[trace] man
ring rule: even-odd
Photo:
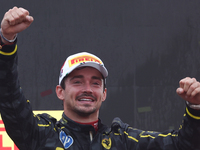
[[[180,81],[180,86],[177,90],[177,94],[181,96],[186,102],[186,112],[183,119],[183,123],[178,131],[171,130],[161,133],[144,131],[133,128],[122,122],[119,118],[115,118],[110,128],[102,124],[99,118],[99,110],[103,101],[105,101],[107,92],[105,85],[105,81],[108,73],[102,61],[96,56],[92,54],[83,52],[68,57],[61,69],[59,80],[59,84],[56,88],[56,92],[59,99],[63,101],[64,111],[62,118],[58,121],[47,114],[34,115],[31,107],[29,101],[25,99],[21,89],[19,85],[17,73],[17,51],[16,40],[17,34],[30,26],[33,21],[33,17],[29,16],[29,12],[22,8],[14,7],[5,14],[1,24],[0,77],[0,111],[8,134],[13,140],[20,150],[62,150],[66,149],[73,150],[157,150],[199,150],[200,146],[199,142],[200,136],[200,84],[196,79],[187,77]]]

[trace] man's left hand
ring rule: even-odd
[[[176,89],[177,94],[186,101],[190,102],[189,103],[197,105],[200,104],[200,82],[199,82],[194,78],[187,77],[183,79],[179,82],[180,87]]]

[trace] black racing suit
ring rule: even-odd
[[[20,87],[18,79],[17,66],[17,47],[16,42],[10,45],[6,45],[1,42],[0,51],[0,110],[7,132],[20,150],[62,150],[66,149],[71,150],[200,150],[200,111],[186,107],[186,112],[184,115],[183,122],[178,131],[170,130],[161,133],[157,132],[144,131],[129,127],[129,125],[122,122],[119,118],[115,118],[110,128],[104,125],[99,121],[97,134],[92,126],[79,124],[71,120],[63,114],[62,119],[59,121],[47,114],[37,115],[33,114],[31,106],[28,100],[24,96]]]

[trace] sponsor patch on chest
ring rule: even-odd
[[[65,135],[67,134],[63,131],[61,131],[59,135],[59,138],[65,149],[69,148],[73,143],[73,138],[69,135]]]

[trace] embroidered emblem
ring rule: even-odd
[[[59,135],[61,137],[59,137],[61,142],[62,142],[63,145],[65,149],[69,148],[73,143],[73,138],[71,136],[67,135],[66,134],[64,131],[61,131]]]
[[[102,146],[107,149],[110,149],[111,147],[111,139],[110,138],[108,139],[103,139],[102,142]]]

